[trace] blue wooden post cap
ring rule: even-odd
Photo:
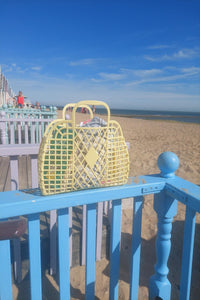
[[[164,152],[158,157],[157,164],[161,172],[161,176],[166,178],[170,178],[175,176],[174,173],[178,168],[179,164],[179,160],[176,154],[172,152],[167,152],[169,151],[165,152]]]

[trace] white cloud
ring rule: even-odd
[[[129,81],[126,85],[128,86],[141,84],[145,83],[168,82],[194,77],[195,78],[200,72],[200,68],[198,67],[183,68],[179,68],[171,66],[167,66],[161,69],[124,69],[126,68],[119,69],[126,74]]]
[[[99,73],[99,76],[104,80],[109,80],[113,81],[120,80],[124,79],[126,76],[125,74],[111,73],[106,73],[103,72]]]
[[[23,68],[19,66],[15,63],[11,64],[7,64],[9,65],[3,64],[2,65],[2,74],[3,72],[6,76],[6,73],[16,72],[17,73],[21,73],[21,74],[26,72],[30,69],[26,68],[24,68],[23,66]]]
[[[147,49],[154,50],[161,49],[165,49],[175,47],[171,45],[165,45],[159,44],[161,45],[157,44],[159,45],[154,45],[147,47]]]
[[[177,88],[179,84],[175,85],[173,90],[163,92],[163,89],[158,90],[159,84],[153,85],[150,88],[144,85],[142,90],[140,86],[134,85],[131,86],[119,85],[114,86],[110,84],[97,83],[86,80],[74,80],[46,77],[38,75],[39,76],[34,76],[34,80],[28,79],[24,77],[24,79],[10,79],[15,90],[22,89],[24,94],[28,96],[33,102],[34,104],[36,100],[43,104],[63,105],[72,101],[76,101],[88,99],[104,100],[111,107],[134,109],[149,109],[195,111],[200,111],[200,96],[190,93],[184,89],[178,92]]]
[[[144,58],[149,61],[156,62],[171,60],[184,59],[191,59],[197,57],[199,55],[199,51],[198,50],[190,49],[183,49],[170,55],[164,54],[166,55],[158,56],[153,56],[145,55]]]
[[[154,76],[158,74],[160,74],[164,71],[161,69],[131,69],[121,68],[121,71],[130,75],[134,75],[140,77],[149,77]]]
[[[187,78],[197,74],[196,72],[186,72],[183,74],[178,74],[174,75],[166,76],[151,78],[145,78],[141,80],[138,80],[127,83],[127,86],[135,85],[140,84],[152,82],[165,82],[174,81]]]
[[[92,65],[96,63],[98,60],[99,62],[99,59],[87,58],[88,59],[83,59],[75,61],[72,61],[68,64],[71,66],[79,66],[88,65]]]
[[[35,71],[40,71],[42,68],[39,66],[35,66],[30,68]]]
[[[187,73],[196,74],[200,73],[200,67],[192,67],[188,68],[183,68],[180,70],[184,73]]]
[[[190,58],[188,59],[195,57],[198,53],[198,52],[192,49],[182,49],[184,50],[180,50],[171,57],[176,58]]]

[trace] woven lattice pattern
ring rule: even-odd
[[[72,125],[72,121],[62,120],[56,120],[49,125],[42,140],[40,147],[38,159],[39,181],[39,185],[43,195],[67,192],[77,190],[125,184],[127,182],[129,169],[129,158],[127,149],[120,125],[114,121],[109,121],[106,127],[83,127]]]

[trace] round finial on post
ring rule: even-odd
[[[171,178],[175,176],[174,172],[178,169],[179,164],[179,160],[176,154],[172,152],[167,152],[169,151],[165,152],[164,152],[158,157],[157,164],[161,172],[161,176],[167,178]]]

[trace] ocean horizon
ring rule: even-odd
[[[111,114],[112,115],[116,116],[120,116],[139,119],[152,120],[166,120],[182,122],[200,124],[200,112],[193,112],[173,111],[166,111],[158,110],[160,111],[154,110],[144,110],[124,109],[118,109],[110,108]],[[96,113],[99,114],[105,115],[107,111],[103,108],[96,108]],[[57,105],[58,109],[63,109],[63,106],[58,106]]]
[[[167,120],[183,122],[194,123],[200,124],[200,112],[192,112],[164,111],[144,110],[137,110],[117,109],[111,109],[111,114],[114,115],[119,115],[123,116],[136,118],[150,120]]]

